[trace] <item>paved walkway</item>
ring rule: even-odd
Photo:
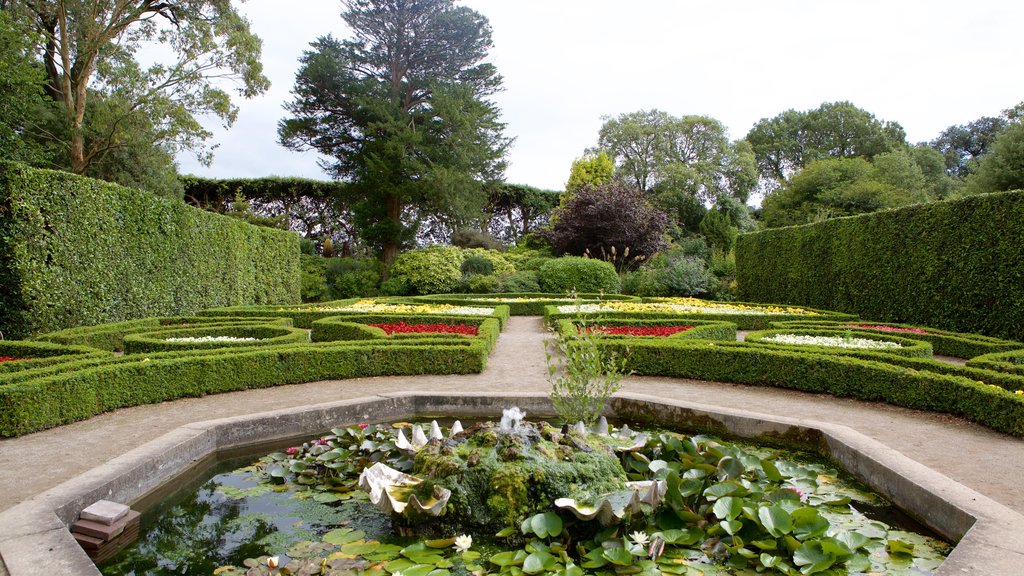
[[[124,409],[54,429],[0,441],[0,511],[14,505],[187,423],[389,392],[413,391],[454,392],[548,392],[543,344],[545,334],[537,317],[513,317],[501,336],[483,374],[459,376],[376,377],[302,384],[222,394]],[[1024,440],[1004,435],[954,417],[877,404],[792,391],[671,378],[635,377],[626,379],[623,390],[668,398],[743,409],[762,413],[827,421],[849,426],[1019,512],[1024,513]]]

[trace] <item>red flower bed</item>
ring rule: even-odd
[[[686,331],[694,327],[690,325],[662,326],[630,326],[596,326],[587,328],[587,332],[597,332],[609,335],[648,336],[670,336],[674,334]]]
[[[445,333],[475,336],[478,334],[478,327],[464,324],[408,324],[404,322],[396,323],[372,324],[368,325],[384,330],[389,335],[397,333]]]
[[[27,360],[31,358],[18,358],[6,356],[0,356],[0,363],[10,361],[23,360]]]
[[[881,331],[903,333],[925,334],[929,334],[928,331],[918,328],[913,328],[897,327],[885,325],[864,325],[848,324],[844,327],[851,328],[864,329]]]

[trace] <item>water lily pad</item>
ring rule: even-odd
[[[542,551],[529,554],[525,560],[522,568],[525,573],[530,574],[538,574],[545,571],[550,570],[554,567],[557,561],[554,556],[547,552]]]
[[[777,504],[761,507],[758,511],[758,517],[764,527],[773,537],[777,538],[790,533],[793,529],[793,520],[790,514]]]
[[[633,564],[633,556],[629,551],[624,548],[612,548],[608,549],[603,549],[602,556],[608,561],[618,566],[629,566]]]
[[[333,530],[324,535],[323,540],[325,542],[339,546],[360,540],[365,539],[365,533],[361,531],[350,528],[342,528],[340,529]]]

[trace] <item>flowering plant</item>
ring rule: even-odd
[[[446,304],[407,304],[384,302],[380,302],[370,299],[366,299],[347,306],[336,307],[324,306],[317,306],[309,309],[319,312],[364,313],[409,314],[440,314],[486,316],[494,313],[494,308],[463,306],[457,306]]]
[[[630,326],[594,326],[586,328],[587,332],[611,335],[642,336],[646,336],[665,337],[692,329],[695,326],[689,325],[663,326]],[[581,326],[580,331],[585,330]]]
[[[403,321],[395,323],[376,323],[367,325],[383,329],[388,336],[399,332],[404,334],[413,333],[444,333],[457,334],[469,336],[476,336],[478,333],[478,327],[465,324],[408,324]]]
[[[31,358],[21,358],[6,356],[0,356],[0,363],[9,361],[28,360]]]
[[[865,324],[861,325],[855,324],[847,324],[843,327],[850,328],[872,330],[889,332],[923,334],[929,334],[929,332],[923,329],[914,327],[900,327],[885,325],[871,325]]]
[[[732,314],[744,315],[749,314],[781,315],[783,314],[818,315],[818,313],[800,308],[772,306],[755,306],[732,303],[722,303],[702,300],[694,298],[672,298],[661,301],[643,303],[633,302],[611,301],[600,304],[576,304],[559,306],[558,310],[563,313],[574,312],[586,313],[601,312],[693,313]]]

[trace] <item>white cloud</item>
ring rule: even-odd
[[[933,139],[945,127],[993,114],[1024,100],[1017,27],[1024,16],[1024,4],[1016,1],[981,0],[970,4],[952,1],[900,0],[826,1],[796,0],[703,2],[660,0],[613,1],[609,0],[468,0],[461,2],[490,18],[495,44],[490,56],[505,79],[505,91],[497,96],[509,134],[517,139],[510,154],[509,181],[556,189],[563,186],[573,159],[595,143],[602,116],[657,107],[674,115],[707,114],[724,122],[734,139],[742,137],[756,121],[790,108],[811,109],[826,101],[848,100],[881,118],[902,123],[911,142]],[[316,153],[297,154],[276,145],[276,122],[286,115],[281,106],[288,99],[301,52],[319,35],[347,36],[339,3],[321,0],[283,3],[271,0],[250,0],[240,6],[264,42],[264,63],[274,86],[265,96],[239,103],[242,112],[231,131],[215,130],[219,148],[209,170],[182,156],[182,171],[217,177],[252,177],[286,175],[326,178],[316,165]]]

